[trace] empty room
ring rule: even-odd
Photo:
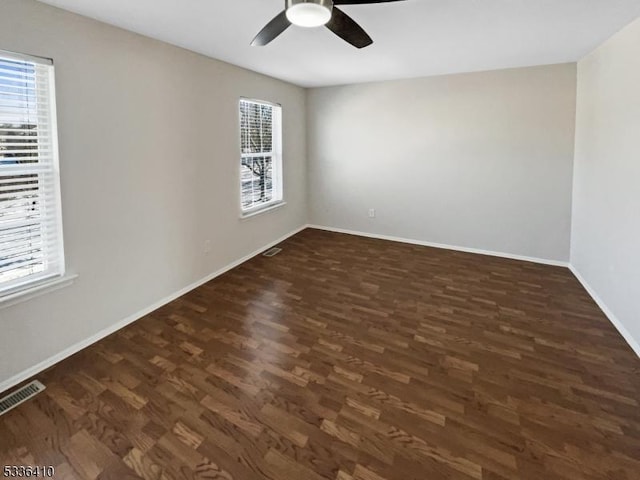
[[[640,480],[640,0],[0,0],[0,478],[80,479],[361,480]]]

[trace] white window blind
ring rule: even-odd
[[[0,297],[50,277],[64,275],[64,261],[60,204],[53,64],[48,60],[0,51]]]
[[[281,107],[264,102],[242,99],[240,104],[241,170],[241,205],[243,212],[251,212],[282,201],[281,142]]]

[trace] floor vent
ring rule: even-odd
[[[45,389],[45,385],[36,380],[24,386],[18,390],[0,399],[0,415],[4,414],[36,395]]]
[[[274,247],[264,252],[262,255],[266,257],[272,257],[276,255],[282,251],[282,249],[280,248]]]

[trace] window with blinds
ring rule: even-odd
[[[48,60],[0,51],[0,298],[40,281],[64,274],[64,262],[61,221],[53,64]]]
[[[272,205],[282,201],[281,143],[281,107],[265,102],[242,99],[240,103],[241,172],[241,206],[243,213],[249,213]]]

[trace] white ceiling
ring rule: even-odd
[[[325,28],[311,29],[291,27],[267,47],[250,47],[250,42],[260,29],[284,8],[284,0],[40,0],[46,3],[250,69],[306,87],[331,85],[576,61],[640,15],[640,0],[410,0],[396,3],[340,7],[364,27],[374,40],[373,46],[358,51]]]

